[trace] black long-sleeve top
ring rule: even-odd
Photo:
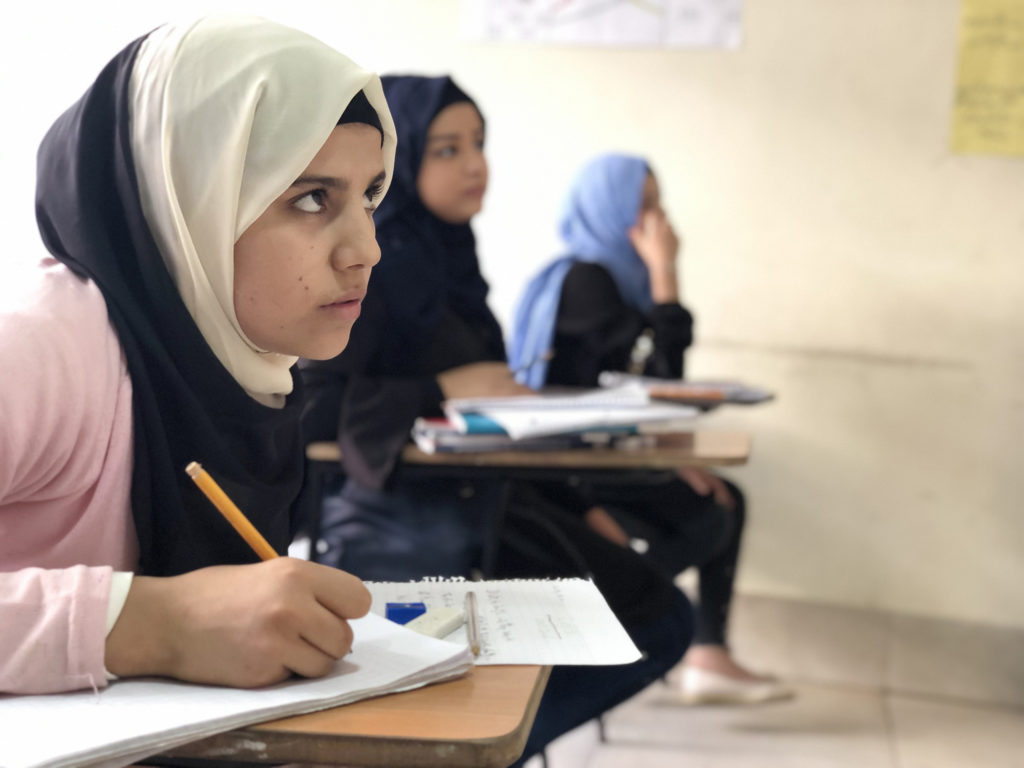
[[[307,404],[303,418],[306,440],[338,440],[342,453],[342,463],[347,475],[372,488],[381,488],[394,468],[401,450],[409,438],[411,427],[417,416],[440,416],[443,396],[435,376],[443,370],[474,362],[504,360],[503,340],[490,327],[470,324],[449,309],[442,314],[427,343],[422,346],[406,346],[389,323],[387,308],[370,290],[346,350],[336,358],[326,361],[302,361],[301,366],[307,392]],[[384,350],[395,353],[404,349],[402,370],[396,370],[380,361],[389,357]]]
[[[555,329],[554,356],[548,365],[548,384],[595,387],[601,371],[627,371],[660,378],[679,378],[683,377],[685,352],[692,342],[693,319],[691,313],[678,303],[657,304],[646,314],[626,304],[609,272],[602,266],[588,262],[576,262],[567,274],[562,289]],[[650,353],[636,368],[630,363],[638,339],[647,334],[653,346]]]

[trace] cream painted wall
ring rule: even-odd
[[[689,359],[693,376],[739,376],[778,390],[773,406],[714,414],[708,426],[747,429],[756,436],[751,464],[730,473],[746,489],[753,509],[739,587],[750,592],[1024,627],[1024,453],[1018,437],[1024,430],[1024,271],[1024,159],[954,156],[947,149],[955,66],[957,0],[747,0],[744,47],[737,52],[588,49],[466,43],[459,34],[459,0],[292,2],[109,2],[22,5],[21,20],[0,29],[0,83],[5,116],[0,124],[5,273],[38,250],[32,211],[34,150],[47,126],[85,88],[105,61],[128,40],[175,14],[239,7],[308,29],[374,70],[452,73],[477,97],[488,119],[493,184],[477,227],[484,269],[493,286],[493,306],[505,322],[523,280],[558,249],[551,230],[558,201],[574,168],[594,152],[615,148],[648,154],[660,175],[670,213],[686,239],[682,289],[698,320],[698,342]]]

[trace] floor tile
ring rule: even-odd
[[[890,714],[898,768],[1024,768],[1024,710],[955,703],[933,699],[892,696],[887,701]]]
[[[576,768],[888,768],[892,763],[884,762],[879,764],[859,763],[838,753],[832,756],[772,753],[754,755],[747,752],[742,753],[730,751],[693,753],[676,750],[625,748],[611,746],[603,748],[585,765]],[[550,768],[563,768],[561,765]]]
[[[882,698],[878,693],[810,685],[798,686],[795,700],[765,705],[737,707],[686,707],[672,704],[666,687],[659,685],[649,689],[609,714],[605,721],[608,744],[600,749],[586,766],[590,768],[613,766],[627,753],[634,755],[630,768],[657,767],[672,754],[678,766],[680,757],[685,756],[685,766],[769,766],[780,768],[815,766],[842,768],[894,768]]]

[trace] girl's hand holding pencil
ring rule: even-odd
[[[359,579],[340,570],[292,558],[280,557],[266,544],[265,561],[258,564],[210,567],[169,578],[135,576],[121,615],[106,639],[105,665],[112,674],[122,676],[154,675],[172,677],[191,682],[252,688],[280,682],[293,674],[309,677],[325,676],[351,648],[353,636],[348,621],[366,615],[372,598]]]

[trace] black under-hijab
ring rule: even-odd
[[[381,141],[383,145],[383,128],[378,115],[363,92],[359,91],[352,98],[339,120],[338,125],[357,123],[367,124],[381,132]]]
[[[83,97],[57,120],[43,141],[38,154],[36,215],[46,248],[79,275],[93,280],[101,291],[125,355],[133,392],[134,461],[131,488],[131,505],[140,548],[140,574],[171,575],[214,564],[253,562],[258,558],[206,500],[183,471],[189,461],[199,460],[278,552],[284,553],[290,538],[290,509],[302,482],[303,456],[299,430],[301,383],[293,374],[294,388],[282,408],[266,407],[250,397],[216,358],[190,316],[168,272],[143,215],[132,156],[129,123],[129,78],[142,38],[129,45],[109,63]]]

